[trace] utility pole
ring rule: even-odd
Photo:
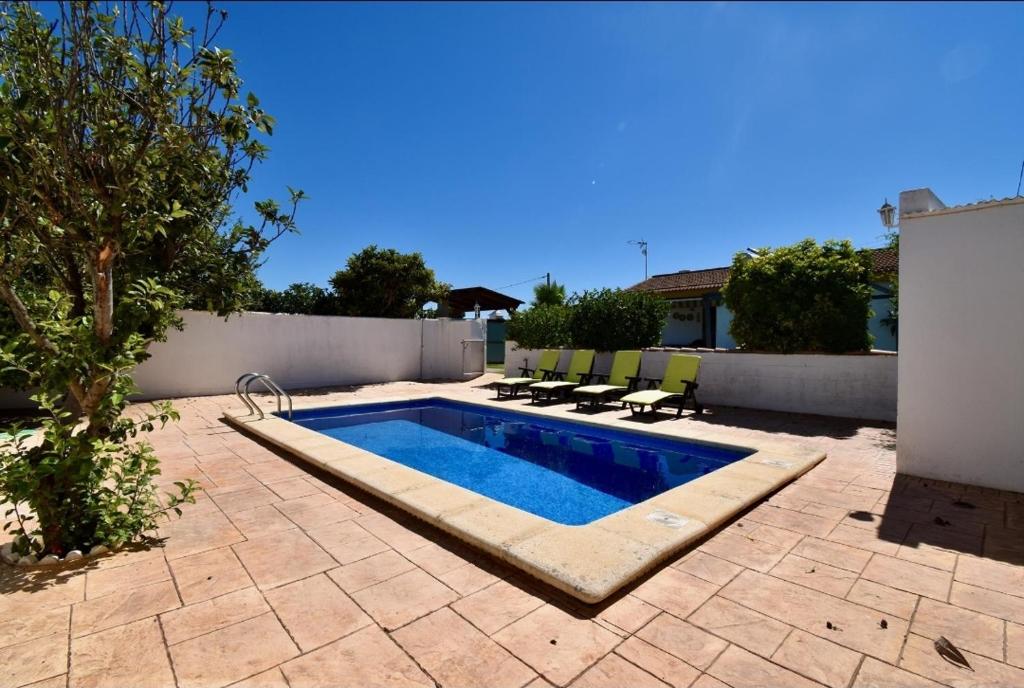
[[[549,271],[547,274],[546,272],[546,282],[548,287],[550,287],[551,283],[551,275]]]
[[[640,246],[642,254],[644,258],[644,280],[648,280],[648,242],[642,238],[638,240],[629,240],[627,243],[631,245],[636,245]]]

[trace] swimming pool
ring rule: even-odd
[[[326,408],[295,412],[294,423],[554,522],[569,525],[583,525],[646,500],[754,453],[677,440],[671,440],[512,412],[443,399],[430,399]]]

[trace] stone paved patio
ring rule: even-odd
[[[894,429],[868,423],[716,408],[701,417],[658,421],[659,430],[683,433],[708,426],[734,439],[764,434],[821,447],[830,454],[826,461],[698,546],[603,605],[587,608],[366,495],[293,462],[222,423],[221,412],[237,404],[230,396],[178,400],[183,421],[153,436],[167,481],[198,478],[207,492],[161,530],[161,546],[119,553],[70,571],[30,574],[0,564],[0,686],[292,686],[609,686],[742,687],[769,686],[1024,686],[1024,496],[894,476]],[[381,398],[442,389],[473,399],[485,394],[479,380],[465,384],[400,383],[302,395],[302,402]],[[963,651],[972,669],[949,663],[933,650],[933,640],[942,634]],[[552,406],[549,413],[571,417],[567,406]],[[627,415],[617,410],[603,414],[612,420]]]

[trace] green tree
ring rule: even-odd
[[[877,277],[881,277],[889,281],[891,288],[891,295],[889,299],[889,311],[888,316],[882,319],[882,323],[889,327],[893,335],[898,335],[899,305],[899,277],[898,271],[891,274]],[[899,248],[899,235],[898,230],[893,229],[886,236],[888,247],[894,250],[898,256]]]
[[[507,339],[515,342],[519,348],[532,349],[563,347],[569,344],[569,324],[570,310],[568,306],[558,305],[540,305],[528,309],[515,311],[510,314],[507,330]]]
[[[158,464],[151,448],[139,435],[177,416],[168,403],[126,415],[134,367],[147,358],[150,343],[163,340],[169,328],[182,326],[175,309],[191,301],[224,315],[240,309],[251,295],[257,261],[272,240],[294,228],[294,206],[303,194],[293,190],[288,213],[271,199],[255,203],[256,224],[232,220],[231,197],[246,190],[253,165],[264,158],[268,150],[257,136],[270,133],[274,122],[251,93],[243,96],[232,53],[213,46],[226,14],[208,6],[204,26],[193,30],[161,3],[63,3],[53,25],[27,3],[0,4],[0,298],[18,329],[0,348],[0,367],[38,391],[35,398],[47,414],[39,446],[0,450],[0,499],[15,506],[4,529],[16,532],[18,549],[61,554],[71,549],[129,541],[154,527],[158,516],[191,496],[194,485],[182,483],[162,501],[157,494]],[[38,526],[25,517],[25,507],[38,519]]]
[[[755,258],[743,253],[736,254],[723,293],[726,304],[733,315],[729,331],[739,346],[744,349],[788,353],[804,351],[838,353],[870,350],[872,337],[867,330],[867,321],[870,315],[871,279],[871,258],[868,253],[856,251],[849,241],[827,241],[820,246],[811,238],[790,246],[760,250]]]
[[[422,310],[427,302],[443,302],[451,286],[437,281],[433,270],[427,267],[420,252],[404,254],[394,249],[382,249],[372,245],[349,257],[345,269],[337,271],[330,281],[338,302],[340,314],[352,316],[398,318],[415,318]]]
[[[292,284],[283,291],[278,291],[264,288],[258,293],[250,310],[274,313],[305,314],[310,315],[337,315],[338,307],[335,296],[331,291],[310,283],[301,282]]]
[[[649,347],[659,344],[670,306],[667,301],[649,292],[606,289],[585,291],[581,294],[574,295],[570,302],[569,336],[572,346],[603,351],[625,350]]]
[[[534,286],[534,298],[530,305],[531,307],[544,306],[559,306],[564,304],[566,299],[566,293],[565,286],[557,283],[557,280],[550,283],[541,283]]]

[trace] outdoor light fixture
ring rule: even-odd
[[[884,203],[877,211],[880,216],[882,224],[888,229],[891,229],[897,225],[896,214],[896,208],[890,204],[886,198]]]

